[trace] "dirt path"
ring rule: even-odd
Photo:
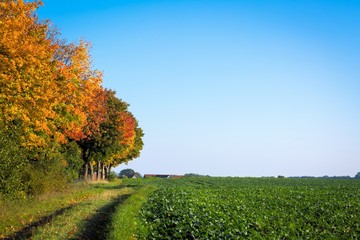
[[[93,215],[91,219],[87,220],[85,226],[84,230],[80,233],[79,239],[93,240],[102,239],[106,239],[107,237],[107,233],[108,227],[111,222],[111,218],[117,206],[127,199],[131,194],[124,194],[126,195],[121,195],[99,209],[97,209],[95,214]]]
[[[51,222],[53,218],[64,213],[66,211],[74,207],[74,205],[71,205],[60,209],[49,215],[43,217],[37,221],[30,224],[21,229],[13,234],[13,236],[8,238],[0,238],[5,240],[16,239],[27,239],[31,237],[35,229],[43,226]]]
[[[106,239],[107,231],[107,227],[111,220],[111,217],[115,210],[116,206],[120,204],[134,192],[134,189],[123,186],[112,186],[108,187],[104,186],[98,186],[106,189],[101,193],[74,204],[70,204],[26,226],[14,233],[11,237],[3,238],[4,239],[87,239]]]

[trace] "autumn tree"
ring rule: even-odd
[[[15,125],[22,131],[22,141],[23,145],[30,148],[44,146],[49,139],[49,136],[58,137],[57,129],[53,120],[56,114],[53,107],[58,103],[58,90],[56,82],[52,81],[56,66],[53,60],[53,54],[57,46],[52,41],[49,37],[49,27],[46,21],[41,23],[33,13],[42,4],[38,2],[8,1],[1,1],[0,6],[0,85],[1,120],[5,128]]]
[[[17,143],[17,146],[0,152],[2,169],[8,169],[0,172],[1,176],[19,174],[12,180],[22,186],[22,193],[32,193],[50,190],[49,183],[59,188],[61,181],[57,182],[53,179],[73,179],[81,166],[84,170],[84,175],[87,176],[87,170],[92,168],[96,162],[98,172],[109,172],[111,167],[138,155],[142,136],[142,131],[138,127],[137,121],[127,109],[128,105],[116,97],[114,91],[106,90],[102,87],[102,72],[92,69],[92,60],[90,54],[90,44],[84,41],[76,43],[69,43],[62,39],[50,21],[40,21],[34,12],[42,5],[41,1],[30,2],[22,0],[0,0],[0,144],[3,148],[7,144]],[[15,192],[14,186],[7,185],[0,178],[0,192]]]
[[[82,146],[84,152],[88,153],[89,164],[91,161],[96,163],[97,175],[97,179],[104,179],[111,170],[111,168],[132,159],[128,156],[138,157],[142,146],[142,138],[143,134],[141,129],[139,128],[136,120],[132,114],[128,110],[128,104],[117,98],[115,92],[111,90],[106,90],[107,106],[107,112],[106,119],[100,126],[100,130],[99,134],[93,136],[82,140],[80,145]],[[88,165],[85,169],[84,176],[87,176],[87,168],[92,169],[92,165]]]
[[[61,91],[59,104],[56,107],[59,114],[59,119],[58,124],[61,131],[68,138],[77,141],[97,133],[100,125],[105,120],[106,112],[106,95],[104,90],[101,85],[102,81],[102,73],[97,70],[91,70],[91,58],[89,54],[90,44],[82,40],[78,45],[74,44],[64,45],[57,50],[56,57],[59,68],[57,73],[56,80]]]
[[[105,114],[104,110],[105,94],[102,88],[102,73],[91,69],[91,58],[89,54],[90,44],[82,41],[78,44],[73,43],[67,44],[51,26],[49,21],[39,21],[34,12],[42,4],[39,0],[35,2],[13,1],[1,1],[0,6],[0,84],[1,118],[5,126],[19,125],[23,133],[23,144],[29,148],[44,146],[50,139],[62,143],[66,142],[66,138],[77,140],[84,138],[96,132]]]
[[[120,160],[120,164],[125,162],[125,163],[139,157],[144,144],[142,139],[144,135],[143,131],[139,126],[138,128],[138,124],[136,121],[135,134],[135,140],[134,144],[132,148],[129,152],[124,158]]]
[[[74,154],[67,154],[68,151],[78,152],[76,145],[70,145],[73,147],[60,147],[70,140],[79,140],[96,132],[102,120],[105,98],[104,91],[101,86],[101,72],[91,70],[91,62],[89,54],[89,44],[82,42],[78,44],[65,44],[65,41],[61,40],[49,21],[39,21],[35,14],[35,10],[43,4],[39,1],[30,2],[6,0],[0,2],[0,124],[3,136],[11,132],[16,134],[21,150],[26,150],[21,162],[16,166],[23,175],[22,179],[28,179],[32,182],[45,183],[45,175],[53,176],[74,165],[69,162],[69,156],[78,156]],[[2,142],[10,142],[14,140],[5,140]],[[67,178],[60,175],[60,179]],[[43,163],[37,163],[40,159]],[[0,156],[3,160],[5,156]]]
[[[104,169],[105,175],[111,171],[111,168],[127,162],[136,158],[140,156],[140,153],[143,147],[143,143],[142,138],[144,135],[142,129],[138,127],[138,123],[134,116],[127,109],[128,105],[125,104],[126,108],[115,108],[111,110],[113,112],[113,116],[118,116],[110,122],[109,120],[110,125],[117,123],[118,125],[116,129],[118,133],[116,138],[114,138],[115,142],[110,147],[111,151],[104,160],[103,164],[105,168]],[[110,91],[108,98],[110,99],[119,106],[123,106],[124,102],[123,102],[115,97],[115,92]]]
[[[81,41],[79,45],[65,45],[57,56],[58,61],[62,62],[59,79],[65,79],[66,84],[62,87],[63,91],[62,95],[63,99],[62,103],[59,107],[60,113],[63,113],[59,126],[67,139],[74,141],[81,147],[83,163],[84,177],[87,177],[89,168],[92,169],[91,160],[95,151],[93,143],[95,139],[100,138],[100,125],[106,121],[107,113],[107,98],[105,90],[101,87],[102,78],[102,74],[98,71],[91,70],[91,59],[89,53],[89,44]]]

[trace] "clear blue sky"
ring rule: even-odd
[[[45,6],[38,11],[39,18],[49,18],[58,27],[63,37],[71,41],[85,39],[93,44],[92,54],[94,67],[105,72],[104,86],[116,90],[119,97],[126,101],[146,134],[144,138],[145,145],[141,157],[118,167],[116,171],[129,167],[141,173],[165,173],[182,174],[191,172],[216,176],[245,176],[354,175],[360,171],[360,1],[310,0],[293,1],[227,0],[186,0],[140,1],[44,0]]]

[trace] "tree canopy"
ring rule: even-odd
[[[0,152],[1,164],[6,165],[0,172],[2,180],[12,171],[16,171],[14,183],[18,182],[22,186],[28,185],[20,190],[29,193],[34,192],[39,186],[29,186],[36,182],[40,184],[39,175],[44,179],[49,174],[64,179],[73,178],[78,175],[73,172],[81,172],[86,179],[95,172],[103,179],[110,172],[110,168],[138,157],[143,146],[142,138],[143,133],[132,113],[128,109],[128,104],[116,97],[115,91],[102,88],[102,72],[92,68],[92,61],[90,53],[91,44],[84,41],[69,43],[63,39],[50,21],[37,19],[36,10],[43,5],[41,1],[28,2],[21,0],[2,0],[0,4],[0,114],[1,140],[0,144],[4,145],[16,143],[17,147]],[[6,188],[4,181],[0,181],[0,191]],[[21,152],[14,162],[11,156]],[[10,169],[5,175],[5,169]],[[12,167],[16,163],[17,169]]]
[[[128,178],[132,178],[136,173],[133,169],[127,168],[129,169],[124,169],[120,171],[119,175],[120,177],[125,176]]]

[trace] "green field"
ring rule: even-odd
[[[256,178],[220,178],[198,177],[196,178],[168,179],[128,179],[121,182],[86,184],[75,185],[66,192],[48,195],[33,199],[21,200],[13,203],[5,202],[1,203],[0,224],[0,238],[11,239],[175,239],[360,239],[360,181],[353,179],[298,179]]]
[[[146,230],[139,233],[138,238],[143,239],[248,239],[358,239],[360,235],[360,181],[352,180],[315,179],[227,178],[195,178],[160,182],[160,189],[151,195],[141,211],[141,217]]]

